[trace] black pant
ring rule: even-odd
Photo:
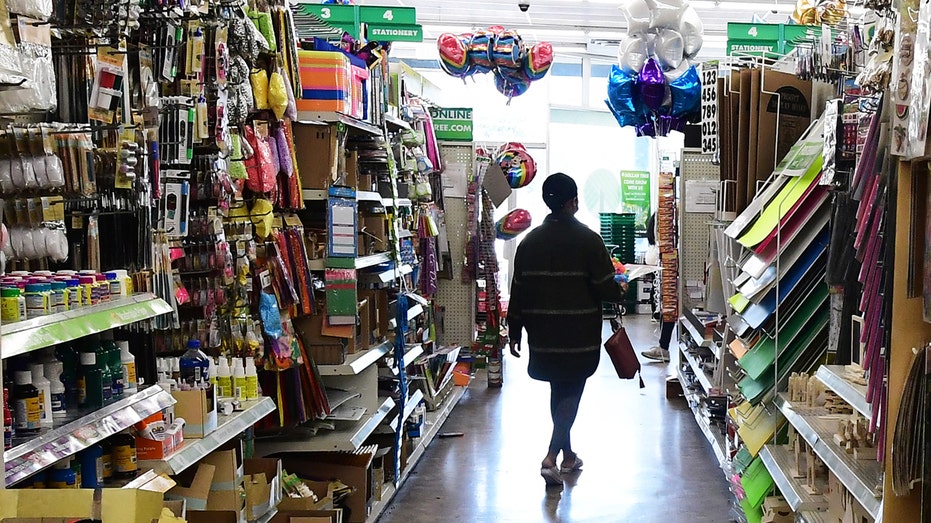
[[[662,349],[669,350],[669,346],[674,328],[676,324],[675,322],[663,322],[662,327],[661,333],[659,341],[659,345]]]
[[[585,379],[573,381],[551,381],[551,414],[553,422],[553,429],[549,452],[555,454],[561,451],[571,451],[570,432],[576,418],[581,397],[585,384]]]

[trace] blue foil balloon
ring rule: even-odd
[[[631,126],[636,127],[643,124],[644,120],[643,116],[638,113],[622,111],[615,107],[610,99],[606,99],[605,102],[609,109],[615,117],[620,126],[623,127]]]
[[[505,31],[499,35],[495,35],[491,49],[491,59],[495,66],[501,68],[514,69],[518,69],[523,66],[524,52],[523,44],[521,38],[516,32],[510,31]]]
[[[491,57],[495,35],[486,31],[476,31],[472,37],[468,47],[468,57],[476,72],[481,73],[485,73],[494,69],[494,64]]]
[[[636,74],[627,73],[617,65],[613,65],[609,78],[608,89],[608,98],[612,107],[622,113],[640,113],[637,110],[637,92],[636,88],[637,78]]]
[[[510,99],[511,98],[524,94],[529,88],[530,84],[530,80],[513,76],[514,75],[504,76],[499,70],[494,72],[495,80],[495,85],[498,91]]]
[[[701,83],[699,75],[694,65],[688,68],[685,73],[670,82],[669,86],[672,96],[672,109],[671,114],[674,116],[686,116],[694,112],[699,110],[701,93]]]

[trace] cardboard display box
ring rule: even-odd
[[[337,134],[334,126],[325,126],[302,124],[294,124],[293,129],[295,146],[297,151],[297,163],[303,189],[327,189],[337,178],[339,171],[338,151],[339,147]]]
[[[177,402],[174,407],[176,418],[183,418],[185,422],[183,438],[203,438],[216,430],[218,421],[217,416],[217,407],[214,387],[207,389],[199,389],[187,391],[175,391],[171,393]]]
[[[240,523],[240,514],[235,511],[193,511],[187,513],[187,523]]]
[[[325,315],[319,314],[312,316],[302,316],[291,320],[295,330],[313,359],[319,365],[340,365],[346,361],[347,349],[344,339],[332,336],[326,336],[322,334]]]
[[[343,516],[341,510],[312,510],[310,511],[287,511],[289,512],[279,511],[270,521],[270,523],[343,523]]]
[[[165,494],[165,499],[170,500],[183,500],[189,512],[201,510],[206,510],[211,486],[216,469],[213,465],[201,463],[196,468],[193,478],[188,480],[187,475],[180,475],[178,479],[180,483]]]
[[[10,523],[26,521],[61,522],[98,517],[105,523],[150,523],[153,519],[157,519],[163,506],[162,493],[158,492],[129,489],[102,489],[99,502],[94,500],[94,489],[9,489],[0,491],[0,521]]]
[[[290,511],[327,510],[333,508],[333,499],[332,490],[328,481],[323,481],[301,480],[316,495],[318,500],[316,502],[311,498],[294,498],[283,496],[278,505],[278,510],[283,512]]]
[[[273,458],[246,459],[243,465],[244,476],[242,480],[245,492],[246,510],[246,516],[249,521],[259,518],[278,505],[281,498],[281,461]]]
[[[354,493],[347,498],[346,507],[350,512],[348,523],[363,523],[367,520],[369,500],[372,496],[370,489],[371,463],[374,457],[374,452],[347,453],[343,452],[296,452],[277,455],[282,460],[282,467],[290,473],[296,474],[303,479],[309,479],[319,481],[328,481],[332,479],[337,479],[354,489]]]

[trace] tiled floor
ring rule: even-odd
[[[464,437],[436,439],[382,517],[380,523],[469,522],[576,522],[727,523],[731,497],[723,476],[684,399],[666,400],[664,382],[668,365],[645,362],[643,375],[648,388],[639,389],[635,381],[619,381],[605,355],[599,368],[587,385],[572,436],[574,448],[585,461],[584,469],[560,488],[545,488],[538,466],[545,455],[551,428],[548,406],[549,384],[532,380],[526,375],[526,359],[506,358],[504,388],[488,390],[483,383],[473,383],[440,432],[464,432]],[[655,345],[659,332],[647,316],[629,316],[625,324],[637,351]]]

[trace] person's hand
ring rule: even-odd
[[[520,344],[519,340],[510,340],[509,342],[511,355],[518,358],[520,357]]]
[[[619,283],[621,284],[620,285],[622,292],[626,294],[629,288],[629,286],[628,282],[624,281],[623,281]]]

